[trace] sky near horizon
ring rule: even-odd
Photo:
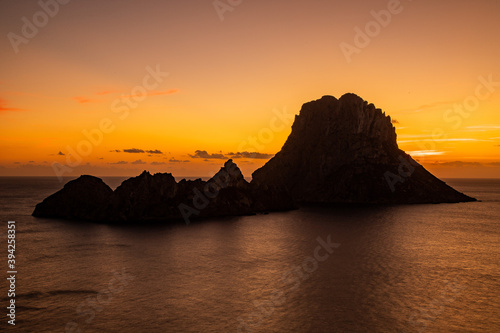
[[[392,116],[398,137],[398,144],[438,177],[500,178],[500,0],[465,1],[396,0],[382,1],[246,1],[242,0],[142,1],[86,1],[66,0],[14,1],[2,0],[0,6],[0,175],[77,176],[81,174],[133,176],[144,170],[173,173],[176,177],[212,175],[231,157],[247,177],[280,150],[303,103],[329,95],[338,97],[348,92],[355,93]]]

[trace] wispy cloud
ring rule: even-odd
[[[488,142],[491,140],[486,140],[471,138],[450,138],[434,139],[430,136],[424,136],[423,138],[427,137],[428,139],[426,140],[430,140],[436,142]],[[420,142],[425,139],[418,140],[416,139],[414,140],[398,140],[398,143],[403,143]]]
[[[141,97],[146,96],[152,96],[169,95],[177,93],[180,90],[176,89],[169,89],[171,90],[159,91],[154,90],[152,91],[148,91],[145,95],[141,94],[126,94],[122,92],[121,96],[123,98]],[[76,96],[71,98],[80,104],[93,103],[104,102],[104,100],[85,96]],[[109,89],[111,90],[106,90],[95,93],[96,96],[102,96],[116,93],[120,93],[121,91],[117,90],[113,90]]]
[[[226,154],[228,155],[232,158],[237,159],[241,158],[252,159],[268,159],[274,156],[274,154],[268,154],[256,152],[249,152],[246,151],[242,152],[230,153]]]
[[[23,111],[25,110],[20,108],[10,107],[8,106],[8,102],[5,99],[1,98],[0,99],[0,112],[7,111]]]
[[[169,89],[171,90],[159,91],[149,91],[145,94],[147,95],[141,94],[136,94],[130,95],[132,94],[126,95],[122,95],[122,97],[127,98],[135,97],[150,96],[169,95],[177,93],[180,90],[176,89]]]
[[[173,158],[168,161],[171,163],[180,163],[191,162],[188,160],[178,160],[174,158]]]
[[[107,164],[110,164],[121,165],[128,164],[128,162],[126,161],[120,161],[116,162],[111,162]]]
[[[154,165],[164,165],[167,163],[163,162],[158,162],[154,161],[156,162],[152,162],[149,164]]]
[[[481,132],[487,131],[491,131],[500,130],[500,125],[480,125],[478,126],[470,126],[466,127],[467,130],[474,131],[483,131]]]
[[[459,161],[455,161],[443,162],[435,161],[437,162],[427,163],[427,164],[435,166],[454,167],[471,167],[485,166],[481,163],[477,162]]]
[[[118,90],[104,90],[106,91],[101,91],[96,93],[96,95],[105,95],[115,93],[121,92]]]
[[[123,151],[116,149],[117,150],[112,150],[109,152],[116,152],[133,153],[137,154],[139,153],[158,154],[163,154],[163,152],[162,151],[157,149],[151,150],[147,150],[136,148],[130,148],[128,149],[123,149]],[[147,155],[150,156],[152,155]]]
[[[157,149],[153,150],[148,150],[144,151],[150,154],[163,154],[163,152]]]
[[[226,159],[228,158],[221,153],[217,153],[209,154],[207,151],[203,150],[196,150],[194,155],[189,154],[190,157],[193,158],[202,158],[206,160],[213,159]]]
[[[426,164],[434,166],[451,167],[491,167],[496,168],[500,167],[500,162],[488,162],[466,161],[447,161],[445,162],[441,161],[437,161],[433,162],[427,163]]]
[[[444,155],[442,154],[446,153],[442,151],[430,150],[421,150],[417,151],[407,151],[407,153],[413,157],[430,156]]]
[[[79,96],[78,96],[71,98],[74,100],[78,103],[81,104],[91,103],[100,102],[100,100],[92,99],[85,97]]]
[[[140,159],[138,160],[137,160],[133,162],[130,163],[136,165],[146,164],[146,162],[145,162]]]
[[[457,101],[439,101],[437,102],[436,102],[424,104],[412,109],[408,109],[402,110],[400,111],[406,111],[419,112],[427,110],[445,106],[451,105]]]
[[[133,148],[129,149],[124,149],[123,152],[128,153],[145,153],[145,151],[141,149]]]
[[[152,91],[148,93],[148,96],[168,95],[174,94],[179,92],[179,90],[177,89],[169,89],[171,90],[159,91]]]

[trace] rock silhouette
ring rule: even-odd
[[[296,203],[342,203],[363,204],[452,203],[476,200],[455,190],[434,176],[407,154],[398,148],[395,129],[389,116],[354,94],[345,94],[339,99],[329,96],[304,104],[292,127],[292,131],[280,152],[254,173],[252,182],[248,184],[237,165],[229,159],[215,176],[208,181],[183,179],[178,183],[170,173],[159,173],[152,175],[145,170],[141,175],[126,180],[114,191],[99,178],[85,175],[66,184],[63,189],[48,197],[36,206],[32,216],[87,220],[114,223],[184,220],[188,222],[193,218],[242,215],[296,208]]]
[[[270,187],[263,188],[249,183],[245,180],[240,170],[232,160],[228,160],[216,175],[207,181],[197,180],[181,180],[178,184],[170,173],[159,173],[152,175],[145,170],[141,175],[126,180],[114,191],[100,179],[92,176],[84,175],[67,183],[63,189],[48,197],[36,206],[32,215],[38,217],[49,217],[112,223],[184,221],[188,222],[193,219],[206,217],[244,215],[281,210],[287,210],[295,208],[293,201],[287,193]]]
[[[42,203],[37,204],[32,216],[47,217],[70,219],[93,220],[99,220],[103,215],[108,203],[113,195],[112,189],[99,178],[87,175],[82,175],[77,179],[71,181],[64,185],[63,189],[44,199]]]
[[[450,203],[476,200],[455,190],[434,176],[407,154],[398,148],[395,129],[389,116],[354,94],[348,93],[337,99],[331,96],[325,96],[318,100],[304,104],[292,127],[292,131],[280,152],[259,169],[253,173],[252,184],[273,186],[288,191],[294,200],[300,203],[349,203],[372,204],[435,203]]]

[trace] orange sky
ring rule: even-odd
[[[0,60],[0,175],[50,175],[77,176],[81,174],[133,176],[145,169],[154,172],[170,172],[177,176],[209,176],[218,170],[227,158],[233,157],[247,177],[281,148],[289,133],[293,118],[303,103],[329,94],[338,97],[347,92],[353,92],[382,109],[395,120],[400,148],[410,153],[439,177],[500,177],[500,84],[499,1],[351,1],[197,1],[92,1],[44,0],[45,11],[38,1],[0,1]]]

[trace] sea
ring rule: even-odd
[[[417,332],[500,332],[500,179],[445,179],[449,185],[480,201],[470,203],[381,206],[320,207],[310,206],[292,211],[249,216],[210,219],[186,224],[121,226],[32,217],[33,208],[47,196],[62,188],[64,183],[53,177],[2,177],[0,181],[0,273],[0,332],[303,332],[319,333],[364,332],[404,333]],[[124,178],[102,178],[114,189]],[[8,240],[15,240],[15,251],[9,251]]]

